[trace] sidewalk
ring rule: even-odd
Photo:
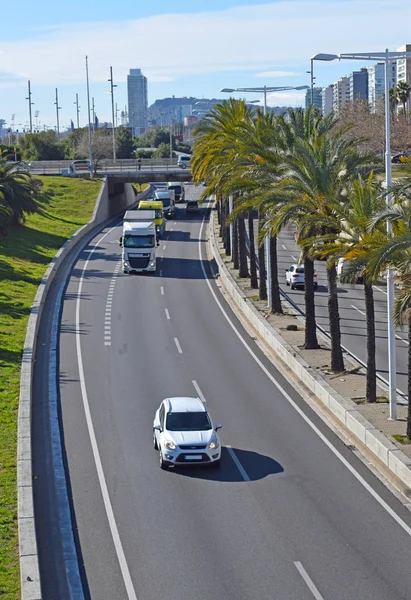
[[[273,350],[282,363],[282,370],[287,372],[292,371],[304,385],[308,393],[322,403],[338,420],[341,425],[358,439],[359,446],[363,445],[370,451],[406,486],[411,488],[411,445],[404,445],[396,441],[392,436],[396,434],[406,435],[407,405],[403,402],[397,406],[398,421],[389,421],[388,390],[379,385],[377,389],[379,400],[376,404],[365,404],[366,377],[364,368],[347,355],[343,356],[347,371],[342,374],[335,374],[330,371],[330,357],[331,353],[328,339],[320,333],[317,337],[322,349],[316,350],[307,350],[303,348],[304,340],[304,320],[288,302],[282,301],[284,315],[268,314],[267,303],[258,300],[258,290],[250,289],[250,279],[240,279],[230,257],[226,257],[222,241],[218,236],[219,230],[216,213],[212,211],[211,215],[208,246],[209,253],[216,261],[219,273],[218,279],[224,291],[235,304],[238,310],[255,331],[260,339]]]

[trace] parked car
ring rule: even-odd
[[[208,464],[216,468],[220,466],[221,452],[221,444],[216,431],[222,427],[220,423],[214,426],[205,404],[199,398],[185,397],[171,397],[163,400],[155,414],[153,425],[153,443],[155,450],[159,451],[160,468],[165,470],[172,466],[181,466],[191,464]]]
[[[291,287],[292,291],[298,287],[304,288],[305,284],[305,272],[303,264],[292,264],[289,269],[286,269],[285,276],[285,281],[286,285]],[[317,282],[318,275],[314,270],[314,279],[313,286],[314,284],[314,289],[318,289],[318,280]]]
[[[187,167],[191,166],[190,165],[191,156],[185,155],[180,155],[178,156],[177,165],[180,167],[184,169]]]
[[[200,210],[199,205],[197,200],[193,200],[191,199],[187,201],[186,206],[186,213],[194,212],[198,212]]]
[[[393,156],[392,155],[391,162],[394,163],[407,163],[411,162],[411,151],[405,151],[400,153]]]

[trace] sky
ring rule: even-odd
[[[310,85],[310,57],[318,53],[346,53],[394,50],[411,40],[411,5],[402,0],[276,0],[269,2],[250,0],[136,0],[68,0],[20,0],[16,6],[10,1],[3,3],[0,42],[0,117],[10,126],[14,114],[14,129],[28,128],[28,79],[31,83],[33,124],[39,128],[56,125],[56,88],[58,89],[60,128],[69,127],[71,118],[76,123],[76,93],[79,99],[81,127],[86,125],[87,109],[85,57],[88,56],[91,95],[100,121],[111,121],[110,66],[113,71],[115,101],[119,110],[123,110],[127,102],[126,76],[130,68],[141,68],[148,81],[148,101],[170,97],[225,98],[230,95],[219,92],[223,88]],[[315,84],[322,87],[371,63],[356,61],[315,62],[314,66]],[[268,94],[268,106],[303,106],[305,92],[289,91]],[[232,94],[237,98],[262,101],[262,92]]]

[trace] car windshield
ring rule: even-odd
[[[152,235],[137,236],[133,235],[126,235],[124,239],[124,246],[128,248],[150,248],[154,247],[154,236]]]
[[[201,431],[210,430],[212,426],[207,413],[205,412],[187,412],[179,413],[177,412],[167,413],[166,424],[166,429],[170,431]]]

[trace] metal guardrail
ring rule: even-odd
[[[158,158],[154,159],[141,159],[141,162],[135,159],[119,159],[115,161],[111,159],[105,159],[98,162],[97,167],[97,173],[117,172],[144,171],[153,171],[161,169],[166,170],[173,170],[180,169],[177,163],[177,158]],[[69,170],[70,166],[73,161],[69,160],[60,160],[58,161],[34,161],[24,164],[30,164],[30,172],[37,175],[56,174],[60,174],[65,170]],[[87,174],[87,170],[77,170],[75,175]],[[6,164],[14,164],[11,161]]]

